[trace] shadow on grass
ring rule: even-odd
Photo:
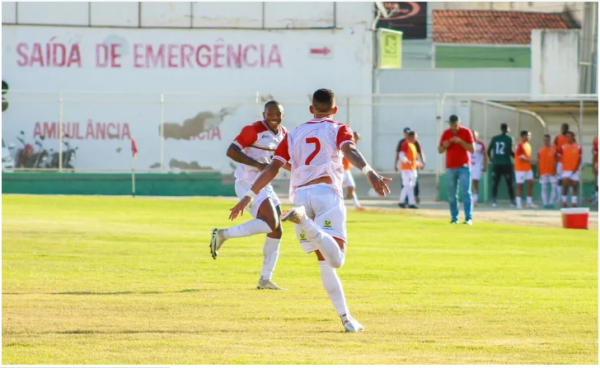
[[[149,294],[162,294],[185,293],[194,293],[203,291],[203,289],[185,289],[178,291],[167,291],[163,292],[159,291],[129,291],[107,292],[76,291],[63,292],[45,293],[25,293],[3,292],[2,295],[37,295],[41,294],[52,295],[123,295],[136,294],[140,295]],[[206,289],[205,291],[209,291]]]

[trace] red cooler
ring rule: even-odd
[[[561,210],[563,228],[572,229],[588,229],[589,208],[566,208]]]

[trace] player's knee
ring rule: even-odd
[[[278,225],[271,233],[267,234],[268,237],[277,239],[281,239],[283,232],[281,227],[279,223]]]

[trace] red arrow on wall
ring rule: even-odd
[[[312,48],[310,49],[310,53],[313,54],[320,54],[326,56],[330,53],[331,50],[326,47],[322,47],[324,48],[316,48],[318,49]]]

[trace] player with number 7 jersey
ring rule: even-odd
[[[316,252],[320,267],[323,285],[347,332],[358,332],[364,330],[363,326],[350,315],[340,280],[335,270],[345,264],[345,252],[347,240],[346,229],[346,210],[343,199],[342,185],[344,172],[342,159],[345,158],[354,166],[361,169],[367,176],[371,185],[379,195],[384,196],[390,193],[387,183],[392,179],[380,177],[368,164],[355,145],[351,128],[332,119],[337,110],[333,92],[327,89],[320,89],[314,93],[310,110],[315,118],[289,132],[276,150],[273,161],[258,177],[246,195],[231,211],[230,219],[235,219],[243,210],[254,196],[273,180],[283,166],[291,162],[290,199],[294,205],[292,209],[282,214],[281,220],[295,223],[298,240],[306,253]]]

